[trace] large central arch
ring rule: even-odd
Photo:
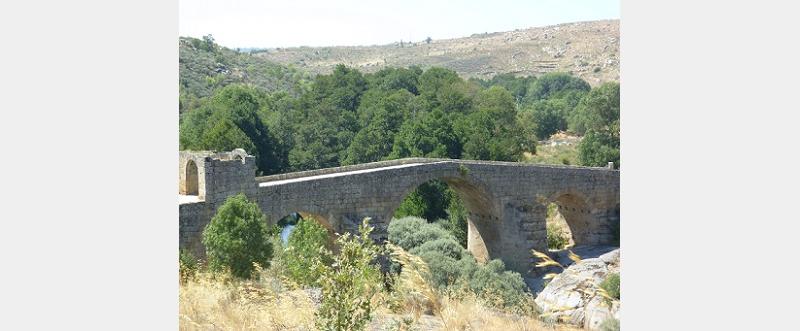
[[[467,248],[479,262],[486,262],[500,256],[501,238],[499,234],[499,226],[500,218],[493,203],[494,199],[486,186],[478,181],[467,176],[426,176],[405,189],[399,200],[393,203],[388,219],[392,219],[392,217],[404,199],[420,186],[434,180],[439,180],[447,184],[458,196],[464,204],[467,214]]]

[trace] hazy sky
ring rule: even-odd
[[[304,0],[272,1],[258,0],[179,0],[179,35],[198,37],[211,33],[219,44],[229,47],[272,47],[309,46],[361,45],[386,44],[399,41],[420,41],[429,36],[434,39],[442,39],[468,36],[475,33],[504,31],[569,22],[605,19],[617,19],[621,16],[619,0],[528,0],[440,1],[428,0],[362,1],[352,0],[338,1]]]

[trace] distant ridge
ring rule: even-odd
[[[474,34],[468,37],[432,41],[428,44],[424,40],[373,46],[297,47],[268,49],[254,55],[268,60],[305,69],[313,73],[329,73],[339,62],[366,72],[373,72],[387,66],[402,67],[417,65],[422,67],[439,66],[454,70],[464,77],[488,78],[501,73],[513,73],[521,75],[538,75],[554,71],[569,72],[584,79],[592,85],[597,85],[603,82],[619,80],[619,19],[571,23],[501,32]]]

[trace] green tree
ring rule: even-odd
[[[452,190],[444,182],[437,180],[433,180],[422,184],[409,194],[400,205],[395,212],[394,217],[399,218],[410,216],[422,217],[430,222],[440,219],[444,219],[448,218],[447,209],[451,204],[451,201],[458,198]]]
[[[260,115],[261,102],[266,96],[261,92],[251,87],[239,85],[228,85],[217,92],[204,106],[185,115],[180,128],[181,133],[180,137],[181,147],[185,149],[196,150],[208,149],[221,151],[230,150],[231,144],[243,144],[235,148],[244,148],[249,153],[256,156],[258,169],[262,173],[269,174],[278,172],[284,163],[276,153],[277,141],[271,133]],[[241,136],[242,132],[247,139]]]
[[[620,142],[618,124],[611,129],[595,131],[593,130],[588,131],[581,141],[578,147],[578,156],[580,164],[586,166],[606,166],[608,162],[614,162],[616,168],[620,168]]]
[[[566,115],[568,111],[568,106],[565,101],[559,99],[545,100],[536,101],[522,112],[529,112],[536,123],[533,131],[537,138],[541,140],[547,139],[553,134],[567,129]]]
[[[288,238],[287,244],[287,248],[283,255],[284,260],[288,271],[293,280],[304,285],[316,285],[319,278],[318,269],[312,268],[316,260],[320,255],[320,249],[331,249],[329,234],[327,229],[313,219],[301,219],[292,231]],[[330,264],[331,260],[325,260],[326,256],[323,255],[321,263]]]
[[[273,248],[269,238],[268,229],[265,218],[257,204],[249,201],[243,193],[230,197],[220,206],[215,215],[203,231],[203,240],[208,258],[209,266],[212,270],[220,270],[228,268],[235,277],[250,278],[254,269],[253,263],[257,263],[264,267],[268,267],[273,254]]]
[[[575,91],[585,93],[590,91],[591,87],[587,82],[577,77],[564,73],[547,73],[536,79],[530,84],[526,94],[526,103],[531,103],[538,100],[561,98],[567,97],[570,93]]]
[[[407,121],[403,124],[395,139],[392,152],[389,158],[418,157],[451,158],[460,158],[462,147],[459,138],[453,128],[451,118],[447,116],[440,110],[437,109],[419,116],[419,119]]]
[[[257,151],[250,138],[229,119],[222,119],[215,124],[211,129],[205,131],[200,144],[201,149],[229,151],[238,148],[242,148],[246,151]]]
[[[415,101],[413,94],[404,90],[397,90],[392,93],[371,90],[365,95],[359,108],[359,121],[362,127],[355,136],[347,149],[346,155],[343,164],[354,164],[378,161],[389,156],[392,150],[396,134],[405,120],[409,115]]]
[[[456,125],[458,131],[463,143],[463,158],[484,160],[515,161],[519,160],[523,151],[533,148],[534,142],[526,138],[524,131],[517,118],[517,113],[513,96],[506,90],[499,86],[494,86],[486,90],[481,91],[476,98],[477,111],[462,118]]]
[[[391,91],[395,91],[399,89],[405,90],[413,94],[418,94],[418,90],[417,86],[421,72],[418,68],[384,68],[375,73],[366,76],[370,90]]]
[[[576,107],[574,112],[569,119],[569,126],[570,130],[578,134],[583,135],[589,130],[608,130],[613,123],[619,121],[620,115],[620,87],[619,83],[613,82],[608,82],[594,89],[584,97]]]

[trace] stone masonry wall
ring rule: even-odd
[[[206,164],[206,202],[202,205],[181,210],[181,239],[186,247],[196,247],[197,231],[206,225],[218,205],[228,196],[241,192],[257,202],[271,224],[293,212],[313,215],[338,232],[354,232],[364,217],[371,217],[375,239],[385,238],[388,225],[395,210],[406,196],[418,186],[433,179],[443,180],[459,194],[468,209],[469,233],[468,247],[479,260],[501,258],[511,270],[527,273],[532,262],[531,249],[546,250],[546,205],[551,202],[558,204],[570,227],[579,229],[576,240],[583,244],[601,244],[610,242],[612,222],[619,222],[619,171],[603,168],[531,165],[521,163],[436,159],[408,159],[307,172],[255,178],[254,161],[233,163],[212,158]]]

